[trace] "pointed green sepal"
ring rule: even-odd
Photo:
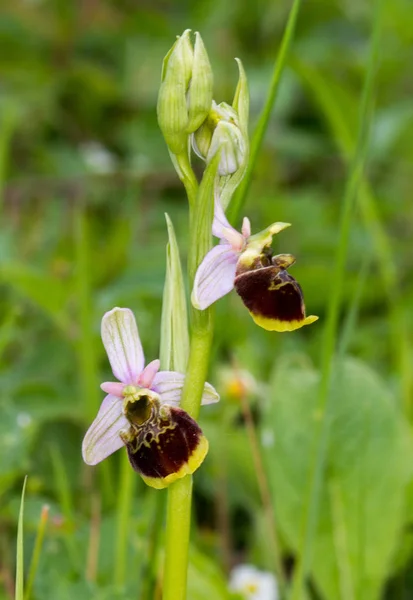
[[[188,101],[188,119],[187,132],[192,133],[200,127],[206,118],[210,109],[212,104],[213,86],[213,74],[206,49],[200,35],[197,31],[195,35],[194,56],[192,70],[187,99]]]
[[[245,136],[248,136],[249,105],[249,94],[248,83],[244,68],[240,59],[236,58],[236,61],[238,65],[239,73],[239,78],[232,105],[238,115],[239,121],[239,125]]]

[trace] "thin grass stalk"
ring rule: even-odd
[[[17,117],[18,117],[15,105],[11,101],[7,102],[4,102],[1,110],[0,131],[0,216],[3,212],[4,194],[5,183],[8,165],[9,153],[12,138],[17,122]]]
[[[350,168],[343,201],[339,238],[331,284],[331,288],[322,351],[322,362],[321,379],[316,411],[321,416],[316,429],[313,455],[310,459],[310,472],[309,483],[305,501],[302,525],[302,532],[297,561],[290,596],[292,600],[301,600],[305,579],[310,565],[313,541],[317,522],[319,495],[323,477],[323,471],[327,449],[329,423],[328,408],[332,363],[335,350],[347,255],[354,200],[360,184],[366,156],[369,130],[372,116],[373,91],[378,60],[379,43],[381,31],[384,0],[377,0],[376,2],[368,63],[361,101],[359,125],[355,154]]]
[[[247,196],[251,183],[253,174],[262,145],[271,115],[272,111],[293,39],[297,20],[301,4],[301,0],[293,0],[292,4],[277,57],[275,61],[271,80],[267,97],[259,118],[251,141],[250,156],[245,175],[238,188],[232,200],[228,209],[228,217],[232,224],[236,222],[246,201]]]
[[[78,201],[75,208],[74,220],[75,236],[76,276],[76,286],[79,314],[80,336],[78,347],[79,359],[79,368],[81,377],[82,393],[82,405],[86,404],[86,418],[92,420],[95,416],[99,401],[99,391],[96,359],[92,327],[92,286],[90,278],[91,270],[89,255],[89,230],[87,214],[82,201]]]
[[[15,595],[15,600],[24,600],[24,545],[23,530],[24,508],[24,502],[27,479],[27,475],[24,480],[22,491],[19,515],[18,524],[17,539],[16,562],[16,572]]]
[[[345,319],[342,330],[338,347],[338,356],[340,360],[345,356],[357,324],[358,317],[362,299],[370,269],[372,260],[371,254],[365,253],[363,257],[354,293],[350,302],[350,306]]]
[[[390,313],[391,355],[400,374],[402,402],[406,413],[411,420],[413,416],[411,404],[412,372],[410,365],[410,345],[405,324],[405,316],[399,302],[400,296],[400,284],[391,243],[388,235],[383,225],[378,205],[378,200],[375,196],[367,178],[363,176],[357,198],[358,206],[366,229],[371,237],[377,258],[377,268],[381,278]],[[322,109],[323,113],[334,135],[334,139],[345,160],[350,162],[354,146],[353,133],[349,125],[344,111],[330,89],[328,82],[316,68],[294,57],[290,62],[302,81],[309,89]]]
[[[349,555],[349,547],[346,528],[342,493],[339,481],[332,477],[328,483],[328,491],[332,508],[333,536],[338,568],[339,578],[340,600],[356,600]]]
[[[122,453],[119,488],[116,511],[117,515],[116,520],[115,557],[113,576],[113,581],[115,586],[120,589],[124,584],[128,560],[128,544],[130,528],[130,518],[133,494],[136,475],[131,467],[128,459],[126,453]]]
[[[281,598],[285,597],[287,579],[283,567],[281,554],[270,489],[262,458],[260,446],[254,422],[246,393],[242,391],[241,396],[241,406],[254,465],[257,478],[258,486],[264,511],[264,514],[268,529],[267,533],[268,535],[270,549],[274,562],[274,566],[280,591]]]
[[[39,563],[45,534],[49,515],[49,506],[45,504],[42,508],[38,526],[35,541],[34,547],[28,574],[26,586],[26,590],[24,596],[24,600],[29,600],[31,596],[32,591]]]
[[[97,578],[99,558],[100,537],[101,529],[101,496],[98,494],[93,494],[91,498],[91,513],[89,535],[89,541],[86,565],[86,580],[95,584]]]
[[[72,496],[70,483],[67,476],[65,465],[61,452],[57,445],[53,445],[50,452],[54,478],[54,483],[56,487],[56,493],[61,509],[63,515],[70,528],[70,532],[63,535],[63,540],[66,546],[68,554],[72,562],[76,567],[80,567],[80,561],[79,554],[77,550],[75,540],[72,534],[72,530],[75,519],[74,505]]]

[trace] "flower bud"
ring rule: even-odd
[[[197,129],[205,119],[211,106],[212,98],[212,72],[207,53],[199,33],[195,33],[195,43],[193,48],[190,38],[190,30],[186,30],[177,40],[166,56],[163,62],[162,74],[157,106],[158,122],[170,151],[176,155],[187,151],[188,135]]]
[[[241,130],[237,112],[229,105],[225,103],[218,105],[214,102],[207,118],[201,127],[196,131],[192,137],[192,145],[196,154],[205,160],[208,165],[213,156],[219,151],[221,155],[218,172],[220,176],[225,176],[233,174],[244,165],[248,150],[248,140]]]

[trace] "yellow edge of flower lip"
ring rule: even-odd
[[[145,483],[150,486],[157,489],[162,489],[167,487],[172,483],[188,474],[194,473],[204,460],[209,448],[209,444],[207,439],[203,434],[197,447],[189,458],[187,462],[183,464],[181,468],[177,471],[168,475],[164,478],[149,477],[142,475],[142,477]]]
[[[250,312],[250,314],[256,324],[268,331],[285,332],[290,332],[298,329],[306,325],[308,325],[318,320],[318,316],[311,315],[302,320],[282,321],[279,320],[261,316],[257,314]]]

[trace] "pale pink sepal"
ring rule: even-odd
[[[198,269],[195,276],[194,285],[191,298],[193,306],[199,310],[203,310],[220,298],[228,293],[233,289],[236,269],[239,253],[234,251],[230,245],[224,244],[220,244],[208,252]]]
[[[151,388],[153,380],[160,367],[160,360],[156,359],[147,365],[140,375],[138,379],[138,383],[140,387],[147,388]]]
[[[160,371],[155,375],[152,386],[152,389],[159,394],[161,403],[179,407],[182,391],[184,385],[185,375],[178,372],[168,371]],[[219,401],[219,395],[213,386],[205,382],[202,399],[202,405],[214,403]]]
[[[106,393],[121,398],[123,389],[126,386],[122,383],[114,382],[105,382],[100,385],[100,388]]]
[[[102,338],[112,369],[113,373],[122,383],[136,385],[138,377],[142,372],[144,365],[144,357],[137,326],[134,315],[130,309],[116,307],[105,314],[102,320],[101,331]]]
[[[103,401],[99,410],[97,416],[88,430],[83,440],[82,449],[83,460],[90,465],[95,465],[120,448],[124,445],[120,437],[120,431],[129,429],[129,424],[122,411],[122,402],[117,396],[108,395]]]

